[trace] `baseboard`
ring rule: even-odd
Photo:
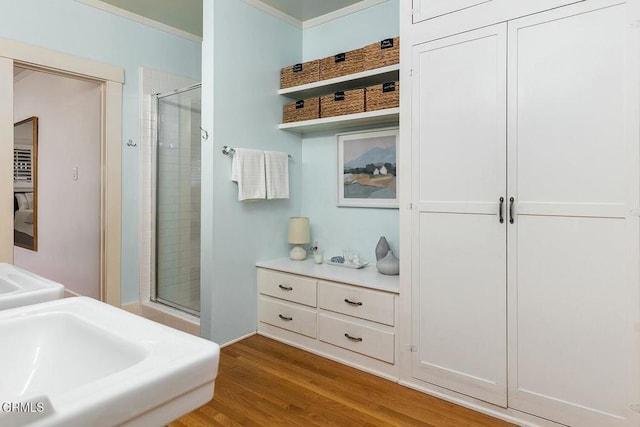
[[[233,344],[250,337],[254,335],[256,335],[257,332],[255,331],[248,334],[242,336],[230,341],[223,344],[220,344],[220,348],[224,348],[225,347]]]
[[[524,427],[566,427],[563,425],[508,408],[502,408],[443,388],[414,380],[405,380],[401,379],[398,383],[403,386],[413,389],[432,396],[455,404],[492,417]]]

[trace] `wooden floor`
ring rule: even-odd
[[[418,426],[510,426],[510,424],[432,397],[383,379],[261,336],[256,335],[222,349],[218,376],[216,380],[214,399],[206,405],[170,424],[171,427],[196,426]]]

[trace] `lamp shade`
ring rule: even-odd
[[[292,244],[305,244],[310,242],[310,236],[309,217],[292,217],[289,219],[288,234],[288,242]]]

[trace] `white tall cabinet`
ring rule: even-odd
[[[401,299],[405,314],[401,324],[402,349],[401,382],[491,412],[530,421],[533,416],[572,426],[640,426],[640,136],[639,1],[586,0],[579,2],[526,2],[528,8],[501,7],[500,1],[407,1],[402,2],[402,78],[409,82],[401,100],[402,159],[407,167],[401,211],[403,269],[411,272],[402,278]],[[448,34],[440,19],[455,23]],[[433,12],[431,17],[414,18],[427,9]]]

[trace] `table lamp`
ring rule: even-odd
[[[306,259],[307,253],[305,249],[301,245],[306,244],[310,242],[310,236],[309,217],[289,217],[288,234],[288,242],[294,245],[290,252],[290,258],[293,260],[302,260]]]

